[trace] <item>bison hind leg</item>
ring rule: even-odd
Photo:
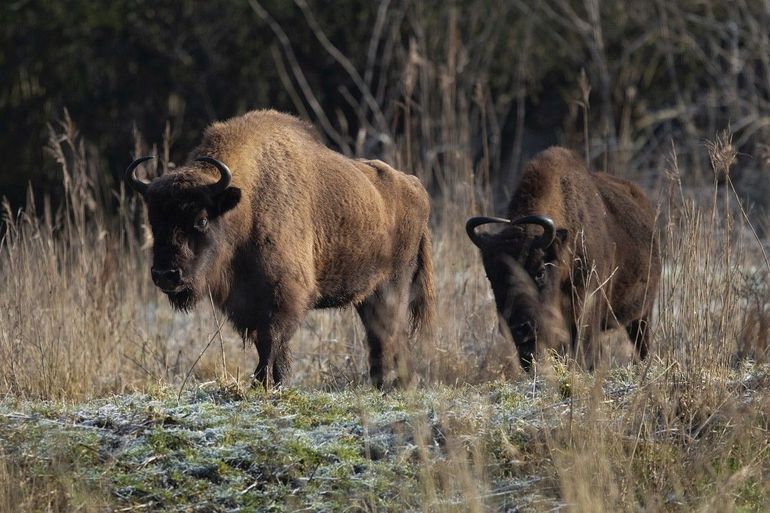
[[[398,358],[398,346],[400,339],[406,335],[405,323],[407,311],[408,295],[409,289],[408,284],[388,284],[378,288],[375,292],[356,307],[366,333],[366,337],[369,350],[370,376],[373,384],[378,388],[382,388],[387,384],[388,374],[392,371],[396,371],[399,378],[406,378],[406,369],[399,368],[406,363]]]
[[[288,345],[288,337],[277,348],[273,363],[273,381],[276,385],[280,385],[289,377],[291,369],[291,356]]]
[[[638,355],[641,360],[645,359],[648,353],[649,347],[649,324],[647,316],[632,321],[626,328],[630,341],[632,342]]]
[[[390,327],[382,310],[381,301],[374,297],[370,297],[356,307],[366,333],[366,339],[369,349],[369,371],[372,382],[377,388],[382,388],[389,365],[385,360],[390,356]]]

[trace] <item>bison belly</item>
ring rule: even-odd
[[[316,308],[340,307],[352,303],[357,303],[367,297],[392,274],[393,264],[391,256],[390,245],[379,229],[373,228],[349,235],[343,240],[338,240],[334,250],[324,255],[317,276],[318,291],[319,297],[315,304]]]

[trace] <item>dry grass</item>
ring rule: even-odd
[[[50,461],[41,461],[37,469],[30,469],[0,453],[0,512],[37,512],[46,513],[69,512],[92,513],[107,511],[109,503],[106,492],[77,481],[71,473],[71,455],[63,455]]]

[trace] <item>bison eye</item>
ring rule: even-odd
[[[208,219],[205,217],[200,217],[195,221],[194,226],[195,229],[201,232],[205,232],[207,228],[208,224]]]
[[[545,267],[541,267],[537,272],[534,277],[534,279],[536,283],[539,287],[542,287],[545,283],[546,274]]]

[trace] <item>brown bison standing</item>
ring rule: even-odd
[[[630,182],[602,173],[589,172],[579,157],[569,150],[555,146],[539,154],[528,163],[508,207],[508,219],[475,216],[467,221],[466,230],[473,243],[480,248],[485,270],[492,287],[499,314],[509,329],[517,348],[522,366],[529,370],[533,357],[548,348],[570,351],[591,367],[599,351],[591,345],[592,335],[598,331],[624,326],[641,359],[647,355],[650,316],[657,291],[661,267],[657,245],[653,232],[655,217],[653,209],[640,188]],[[487,223],[503,224],[504,228],[496,234],[479,233],[476,228]],[[570,338],[560,337],[558,331],[569,325]]]
[[[309,309],[355,305],[364,325],[370,352],[370,373],[374,384],[381,385],[395,358],[394,346],[410,313],[412,332],[432,319],[433,309],[431,243],[428,229],[429,199],[418,179],[395,170],[381,161],[355,161],[324,147],[311,127],[295,117],[269,110],[257,111],[209,126],[189,162],[148,183],[136,177],[136,167],[150,157],[141,157],[130,164],[125,173],[127,183],[145,197],[154,239],[152,277],[177,309],[187,310],[210,291],[216,304],[225,312],[234,326],[256,345],[260,360],[253,377],[264,384],[285,382],[290,369],[288,342]]]

